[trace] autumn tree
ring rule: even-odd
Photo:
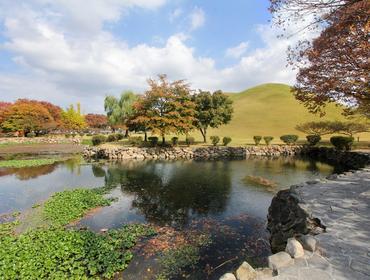
[[[88,114],[84,116],[88,127],[93,128],[104,128],[108,126],[108,121],[107,116],[106,116],[102,114]]]
[[[4,118],[4,113],[5,109],[12,105],[12,103],[8,102],[1,102],[0,100],[0,125],[3,122]]]
[[[50,129],[53,125],[54,121],[48,110],[43,106],[39,103],[35,102],[30,102],[23,100],[18,100],[13,104],[4,109],[2,116],[3,120],[1,124],[2,130],[10,132],[20,131],[24,134],[31,132],[39,133],[40,130],[46,130]]]
[[[270,9],[274,16],[274,21],[281,25],[303,21],[310,18],[313,20],[304,22],[306,28],[318,28],[322,30],[319,36],[312,41],[302,41],[290,48],[288,59],[290,64],[296,66],[299,70],[294,88],[294,94],[311,112],[324,114],[323,107],[331,102],[347,104],[350,110],[345,110],[346,114],[357,109],[369,117],[370,105],[369,79],[370,73],[369,51],[370,47],[370,0],[332,0],[328,1],[316,0],[270,0],[271,4]]]
[[[333,122],[329,121],[321,121],[317,122],[313,121],[312,122],[308,122],[300,124],[296,126],[296,130],[297,130],[306,134],[311,135],[317,135],[321,136],[334,133],[336,130],[333,125]]]
[[[144,126],[149,129],[154,133],[158,133],[162,138],[162,143],[165,144],[165,135],[171,133],[176,133],[187,134],[193,127],[195,111],[195,105],[191,98],[189,85],[182,80],[178,80],[173,82],[168,82],[166,75],[159,75],[158,80],[153,79],[149,79],[148,82],[150,89],[146,91],[143,97],[141,97],[135,105],[136,113],[135,117],[131,122],[135,124]]]
[[[134,93],[130,91],[126,91],[121,94],[120,98],[116,98],[115,96],[110,95],[105,97],[104,105],[105,111],[107,114],[109,124],[114,128],[125,126],[126,130],[126,136],[127,138],[129,129],[128,125],[128,121],[132,118],[134,113],[134,109],[133,105],[136,101],[138,97]]]
[[[230,122],[232,118],[233,112],[232,100],[226,95],[221,92],[223,91],[217,91],[212,94],[207,91],[199,91],[199,93],[193,96],[193,100],[196,104],[195,125],[199,130],[203,137],[204,142],[208,141],[207,140],[207,131],[209,127],[213,128],[217,128],[222,125],[226,124]]]
[[[77,103],[76,108],[71,104],[67,109],[62,111],[62,117],[63,127],[68,130],[77,130],[77,131],[85,128],[86,126],[86,122],[84,117],[81,112],[81,108],[79,103]]]

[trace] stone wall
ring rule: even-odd
[[[88,158],[117,160],[136,159],[142,159],[140,160],[149,159],[154,160],[158,159],[162,160],[185,159],[192,159],[199,160],[204,159],[213,160],[229,158],[242,159],[246,158],[249,155],[274,156],[287,155],[293,155],[301,152],[301,146],[281,146],[275,145],[273,146],[258,146],[236,147],[213,146],[209,147],[173,147],[169,148],[155,147],[146,148],[130,147],[117,147],[113,148],[101,147],[86,147],[83,152],[84,157]]]
[[[56,144],[67,143],[80,144],[82,140],[80,137],[69,138],[61,137],[32,137],[34,138],[26,137],[7,137],[5,138],[0,138],[0,144],[13,143],[17,144],[30,143],[34,143],[39,144],[37,143]]]

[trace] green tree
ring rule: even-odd
[[[87,126],[86,123],[85,119],[81,112],[80,102],[79,104],[78,102],[75,109],[72,103],[67,109],[62,111],[62,118],[63,126],[65,129],[72,130],[79,130],[83,129]]]
[[[190,89],[188,85],[182,80],[171,82],[167,81],[166,75],[159,75],[159,80],[149,79],[148,82],[150,89],[145,94],[135,105],[136,111],[135,117],[131,122],[135,124],[144,126],[149,129],[154,133],[158,133],[162,138],[162,143],[165,144],[165,135],[171,133],[177,133],[186,134],[195,126],[193,126],[195,111],[195,104],[191,101]]]
[[[117,97],[110,95],[105,97],[104,105],[105,111],[107,114],[109,124],[114,128],[121,127],[126,127],[126,137],[128,136],[129,124],[129,120],[133,117],[134,113],[134,109],[133,104],[137,101],[138,97],[133,92],[129,91],[124,91],[121,95],[119,99]]]
[[[205,143],[207,140],[207,130],[209,127],[213,128],[217,128],[222,125],[226,124],[230,122],[232,118],[233,112],[232,100],[226,95],[221,92],[223,91],[217,91],[212,94],[207,91],[201,91],[192,97],[196,105],[196,113],[195,117],[196,119],[195,124],[201,133]]]

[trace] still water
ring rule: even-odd
[[[243,259],[247,259],[256,264],[264,264],[265,258],[270,252],[266,227],[266,216],[274,192],[300,182],[327,176],[333,172],[333,166],[306,159],[289,157],[272,158],[250,158],[246,160],[218,161],[176,161],[172,162],[150,161],[132,161],[124,163],[103,163],[81,164],[77,158],[65,162],[39,167],[15,169],[0,169],[0,213],[8,213],[29,209],[35,204],[45,200],[55,192],[78,187],[88,188],[108,186],[112,189],[111,196],[118,198],[113,204],[81,220],[80,225],[97,231],[107,228],[117,228],[127,223],[138,222],[148,222],[159,227],[168,227],[181,231],[197,229],[207,230],[213,238],[212,246],[203,252],[208,258],[202,258],[200,266],[217,267],[217,264],[228,262],[216,271],[211,271],[209,279],[216,279],[224,272],[233,268]],[[144,279],[147,264],[131,265],[127,271],[127,279]],[[270,185],[268,188],[260,184],[262,179]],[[196,279],[195,274],[189,279]],[[240,260],[233,260],[235,256]]]

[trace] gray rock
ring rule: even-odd
[[[294,238],[289,238],[287,242],[286,249],[285,251],[292,257],[295,258],[299,258],[304,256],[304,250],[301,243],[299,242]]]
[[[269,268],[258,268],[256,269],[257,275],[257,276],[256,280],[266,280],[272,278],[274,274],[273,275],[273,270]]]
[[[256,279],[257,273],[252,266],[250,266],[247,262],[243,262],[237,270],[236,273],[236,278],[239,280],[252,280]]]
[[[288,266],[294,263],[294,261],[288,253],[284,252],[280,252],[268,257],[268,265],[272,270],[276,271],[280,268]]]
[[[236,280],[236,277],[231,273],[227,273],[222,276],[221,277],[219,280]]]
[[[304,235],[300,237],[299,240],[305,250],[307,250],[313,252],[316,250],[317,241],[316,240],[313,236],[309,235]]]

